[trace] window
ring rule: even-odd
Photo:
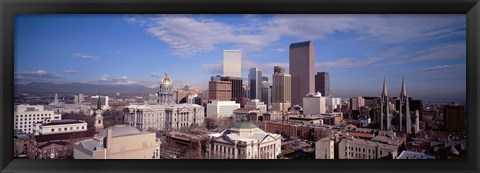
[[[65,126],[64,130],[67,131],[68,130]]]
[[[58,128],[58,131],[61,131],[61,128]]]
[[[51,131],[52,132],[56,131],[52,128]]]
[[[82,129],[84,129],[84,126],[82,126]]]

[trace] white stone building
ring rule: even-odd
[[[317,92],[315,93],[311,93],[304,97],[303,98],[303,113],[304,115],[308,115],[325,114],[326,112],[326,97],[322,97],[321,94],[322,93]]]
[[[155,133],[149,133],[141,132],[137,129],[126,125],[116,125],[102,130],[93,137],[93,139],[89,139],[78,142],[73,145],[73,153],[74,159],[160,159],[160,147],[161,143],[159,139],[157,138]]]
[[[334,140],[328,137],[320,139],[316,142],[315,143],[315,159],[334,159]]]
[[[45,135],[56,134],[65,133],[78,132],[87,131],[87,124],[85,121],[79,120],[68,119],[62,120],[53,120],[47,119],[46,122],[40,123],[35,124],[34,131],[34,135]]]
[[[143,131],[147,131],[148,129],[165,130],[169,131],[172,130],[177,130],[183,127],[189,127],[193,125],[202,125],[204,121],[204,107],[194,104],[175,104],[173,105],[134,105],[128,106],[124,110],[124,114],[125,122],[131,126],[135,127]]]
[[[212,103],[208,103],[206,108],[207,110],[207,118],[211,118],[215,119],[225,117],[232,117],[233,113],[234,110],[240,108],[240,104],[236,103],[234,102],[236,101],[212,101]]]
[[[276,159],[281,152],[281,134],[276,134],[268,133],[260,129],[252,123],[247,121],[245,116],[243,121],[235,123],[232,128],[223,130],[222,132],[209,135],[209,140],[207,143],[207,158],[212,159]]]
[[[394,145],[391,145],[383,143],[351,137],[345,137],[339,142],[338,147],[338,151],[339,159],[396,159],[398,154],[398,146]]]
[[[267,105],[263,102],[262,102],[258,99],[253,99],[246,103],[244,107],[247,108],[254,108],[258,109],[263,112],[267,112]]]
[[[15,107],[14,118],[14,129],[16,130],[20,130],[25,133],[29,134],[35,132],[33,131],[35,123],[40,123],[46,120],[47,119],[54,120],[58,120],[62,119],[60,114],[55,114],[53,110],[45,110],[43,105],[30,105],[26,104],[28,105],[16,105]]]
[[[241,50],[224,50],[223,72],[223,76],[237,77],[241,77],[241,62],[242,54]]]

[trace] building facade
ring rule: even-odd
[[[315,52],[312,41],[304,41],[306,42],[291,43],[289,49],[289,68],[292,80],[292,86],[291,90],[296,92],[292,92],[292,105],[303,105],[302,99],[306,94],[315,92],[314,66],[315,64]]]
[[[450,105],[445,105],[443,108],[445,125],[446,129],[450,131],[455,131],[462,132],[466,131],[466,115],[465,106],[461,105],[458,105],[452,104]]]
[[[212,101],[212,103],[208,103],[206,108],[207,110],[207,117],[210,118],[216,119],[217,118],[228,117],[232,117],[233,113],[234,110],[240,108],[240,104],[239,104],[234,101]]]
[[[255,99],[253,99],[248,102],[247,103],[244,107],[247,108],[253,108],[258,109],[263,112],[267,112],[267,105],[263,102],[259,101],[261,100]]]
[[[291,84],[291,76],[288,74],[283,73],[279,66],[275,66],[277,67],[277,72],[273,74],[272,79],[272,110],[275,111],[281,111],[286,112],[291,105],[291,91],[292,93]]]
[[[46,120],[46,122],[40,123],[35,124],[34,131],[34,135],[45,135],[63,133],[77,132],[86,131],[87,129],[87,124],[85,121],[79,120],[65,119],[63,120]]]
[[[101,131],[91,139],[83,140],[78,142],[73,145],[73,153],[74,159],[160,159],[160,140],[157,138],[155,133],[149,133],[141,132],[137,129],[126,125],[115,125]]]
[[[241,77],[241,62],[242,54],[241,50],[224,50],[223,72],[223,76],[237,77]]]
[[[315,89],[316,93],[317,91],[321,93],[325,96],[327,97],[331,96],[330,87],[330,76],[328,72],[317,72],[317,74],[315,76]]]
[[[207,143],[207,158],[212,159],[276,159],[281,152],[281,135],[277,134],[268,133],[258,128],[257,126],[243,118],[243,120],[234,124],[232,128],[223,130],[222,132],[209,135],[209,140]]]
[[[218,81],[209,81],[209,100],[230,101],[232,98],[232,83],[229,81],[222,81],[216,80]]]
[[[16,105],[15,107],[14,118],[14,128],[15,130],[19,130],[27,134],[34,133],[34,126],[36,123],[40,123],[46,121],[47,119],[52,120],[58,120],[62,119],[60,114],[56,114],[53,110],[45,110],[43,105],[30,105],[26,104],[28,105]]]
[[[322,93],[317,92],[315,93],[311,93],[304,97],[303,98],[303,111],[304,115],[310,115],[325,114],[326,112],[326,97],[322,97],[321,94]]]
[[[243,96],[243,78],[239,77],[236,77],[224,76],[219,79],[222,81],[227,81],[231,82],[231,96],[232,100],[233,100],[244,97]]]
[[[249,98],[252,99],[261,99],[262,78],[262,71],[255,67],[256,68],[251,68],[249,71],[248,79],[249,83]]]
[[[315,143],[315,159],[334,159],[334,150],[335,152],[334,145],[334,140],[329,137],[328,137],[320,139],[316,142]]]

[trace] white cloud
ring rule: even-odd
[[[62,73],[69,74],[73,74],[71,75],[76,74],[81,74],[83,73],[77,70],[64,70],[64,72]]]
[[[197,17],[193,15],[168,15],[128,16],[125,20],[130,23],[136,23],[145,28],[147,32],[151,34],[170,46],[174,54],[182,56],[192,56],[204,52],[215,50],[216,46],[220,44],[229,44],[246,51],[259,51],[282,38],[292,38],[295,40],[321,40],[332,34],[339,32],[352,32],[357,34],[359,40],[372,40],[387,43],[402,44],[402,43],[444,38],[460,35],[464,35],[465,21],[461,18],[442,15],[340,15],[336,14],[310,15],[300,15],[291,14],[287,15],[275,15],[265,22],[260,21],[258,15],[243,15],[248,22],[234,25],[220,22],[206,17]],[[281,52],[284,49],[276,49]]]
[[[161,78],[161,75],[157,73],[151,73],[150,76],[154,78]]]
[[[48,72],[44,70],[40,69],[39,69],[35,71],[27,71],[19,72],[15,72],[14,77],[15,83],[21,83],[40,82],[60,82],[65,80],[66,79],[62,76],[52,72]]]
[[[97,60],[97,57],[92,55],[78,53],[74,53],[72,56],[77,59],[91,61]]]

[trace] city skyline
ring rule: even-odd
[[[288,47],[291,43],[310,40],[314,42],[315,54],[315,72],[327,71],[330,75],[332,96],[339,97],[368,96],[380,96],[383,79],[386,76],[391,96],[399,96],[403,76],[405,76],[410,97],[425,99],[465,99],[466,81],[465,15],[18,15],[15,24],[15,83],[42,82],[65,83],[76,82],[117,85],[142,85],[150,88],[159,86],[164,72],[168,71],[176,87],[187,85],[207,90],[209,77],[223,73],[223,50],[241,50],[243,55],[242,60],[242,76],[245,82],[248,77],[248,69],[258,67],[266,77],[272,78],[273,66],[281,65],[289,75],[289,56]],[[301,26],[297,23],[308,23]]]

